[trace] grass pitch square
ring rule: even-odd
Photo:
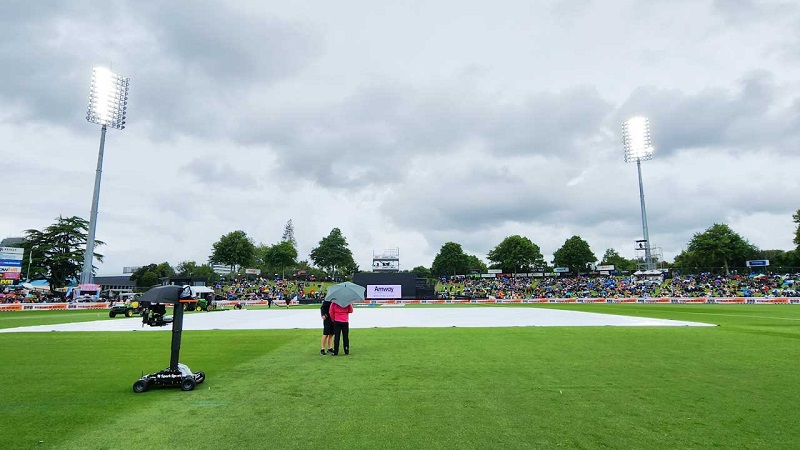
[[[797,448],[800,395],[794,385],[800,364],[800,307],[785,305],[559,305],[564,309],[716,323],[721,326],[705,328],[527,327],[508,328],[352,329],[351,356],[319,356],[320,330],[184,331],[180,361],[207,374],[207,381],[191,393],[172,388],[134,394],[130,386],[142,374],[164,369],[169,361],[170,333],[0,333],[0,370],[5,380],[1,402],[0,448],[423,448]],[[79,312],[0,314],[0,327],[96,319]]]

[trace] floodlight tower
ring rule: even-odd
[[[95,67],[93,70],[88,109],[86,118],[89,123],[101,124],[101,137],[97,165],[87,242],[80,283],[91,283],[93,275],[93,256],[102,169],[105,139],[107,127],[115,128],[120,130],[125,128],[125,123],[127,106],[129,79],[113,73],[109,69],[102,67]]]
[[[652,159],[654,151],[651,141],[649,121],[646,117],[636,116],[624,122],[622,127],[624,148],[625,149],[624,158],[625,162],[630,162],[635,161],[637,166],[641,208],[641,212],[645,254],[645,267],[647,271],[653,268],[653,264],[650,251],[651,245],[649,239],[649,235],[642,179],[641,164],[641,160],[648,160]]]

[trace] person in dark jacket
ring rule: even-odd
[[[325,356],[327,347],[327,353],[333,354],[334,350],[333,351],[332,343],[334,332],[334,324],[329,312],[331,302],[327,300],[324,300],[320,309],[323,322],[323,329],[320,354]]]

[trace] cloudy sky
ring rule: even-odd
[[[507,236],[519,234],[539,245],[548,260],[569,236],[581,235],[600,259],[608,247],[632,259],[634,243],[642,234],[636,166],[623,161],[620,123],[634,114],[650,117],[656,155],[642,166],[651,242],[671,261],[696,233],[723,222],[761,249],[792,249],[792,213],[800,208],[798,145],[800,141],[800,5],[794,1],[725,0],[373,1],[238,2],[218,0],[172,1],[5,1],[0,21],[0,150],[6,196],[1,196],[0,238],[46,227],[60,215],[89,217],[101,127],[84,120],[92,67],[102,64],[131,79],[127,129],[108,131],[96,238],[106,242],[98,274],[119,274],[123,267],[158,262],[207,261],[213,243],[229,231],[244,230],[256,243],[273,244],[280,240],[286,221],[293,220],[301,260],[336,226],[341,229],[362,269],[370,267],[373,251],[399,247],[402,269],[430,265],[443,244],[452,241],[481,258]]]

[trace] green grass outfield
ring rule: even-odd
[[[130,386],[143,372],[154,372],[168,366],[170,333],[0,333],[0,372],[3,384],[0,399],[0,448],[148,449],[165,448],[217,449],[294,448],[499,448],[797,448],[800,444],[800,306],[784,305],[547,305],[554,308],[717,323],[719,327],[633,328],[611,327],[521,328],[353,329],[351,355],[335,357],[318,355],[320,330],[184,331],[181,361],[207,374],[206,382],[190,393],[173,388],[134,394]],[[0,327],[108,318],[102,311],[0,312]]]

